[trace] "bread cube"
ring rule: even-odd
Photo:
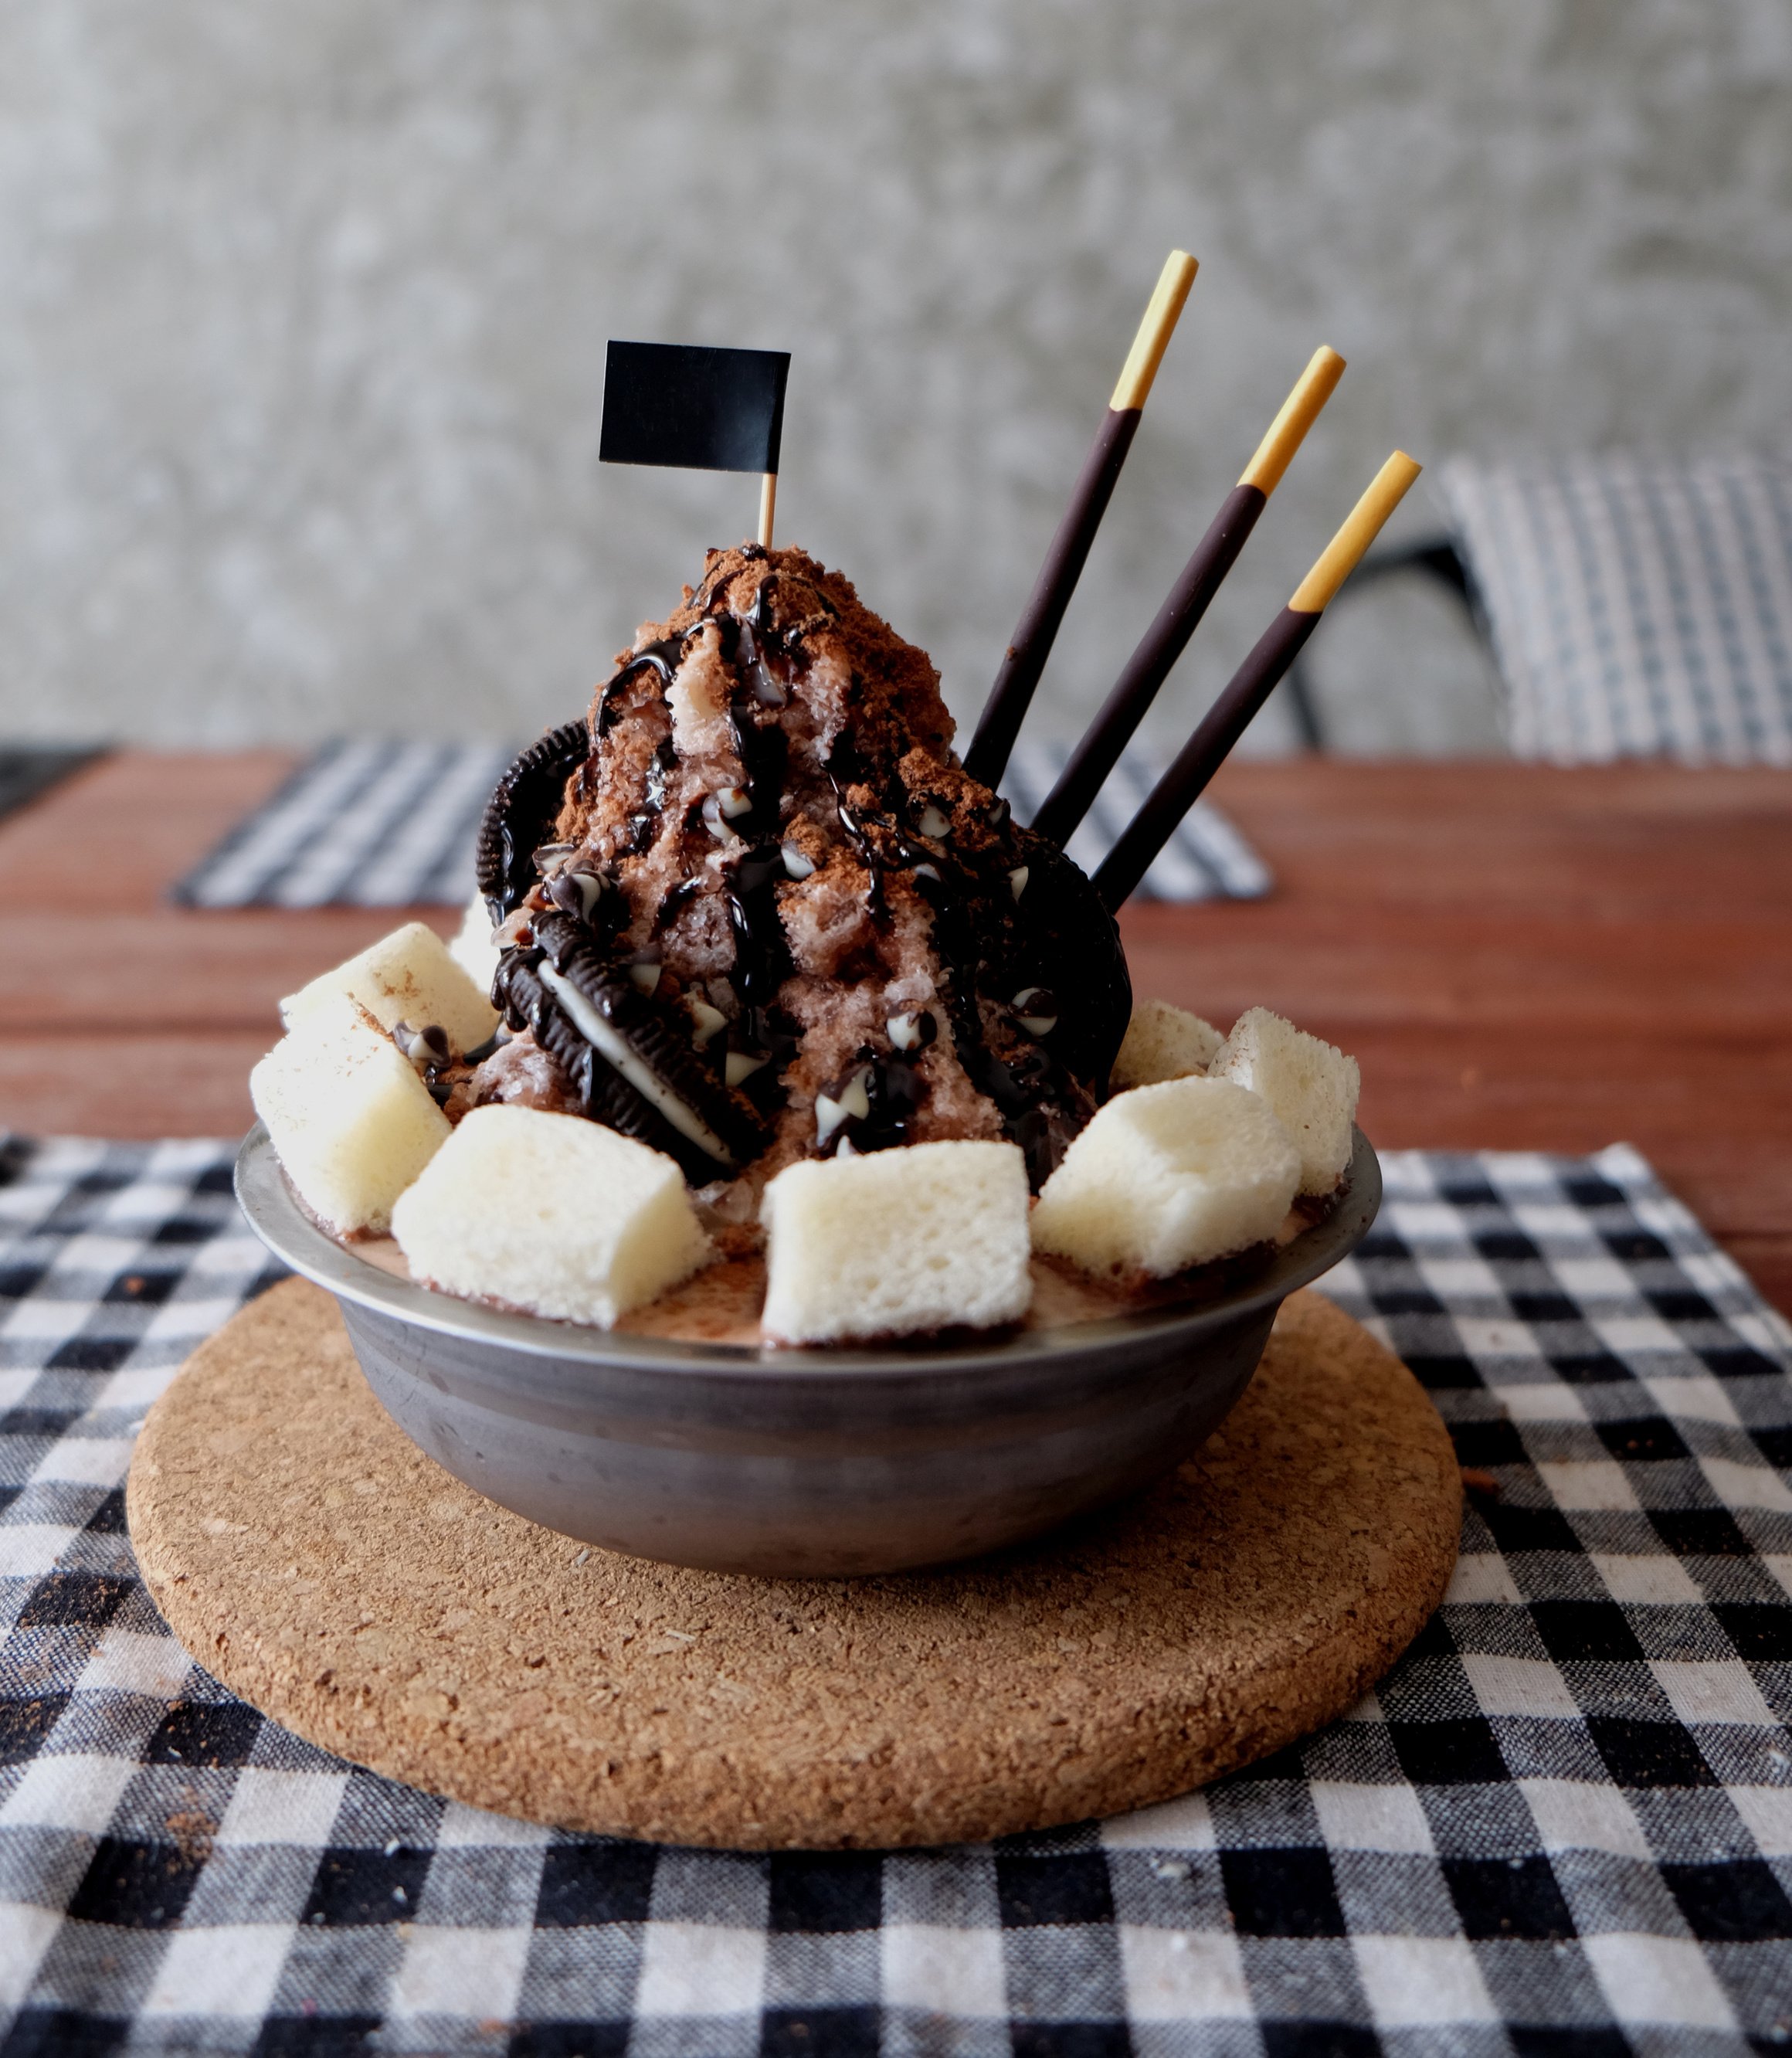
[[[1007,1142],[946,1141],[900,1146],[862,1155],[801,1162],[787,1167],[765,1189],[761,1214],[770,1235],[763,1328],[772,1340],[798,1345],[844,1342],[958,1327],[984,1328],[1020,1319],[1031,1302],[1027,1182],[1022,1150]]]
[[[1310,1196],[1332,1193],[1352,1158],[1353,1126],[1360,1090],[1360,1070],[1355,1059],[1266,1009],[1255,1008],[1240,1017],[1209,1067],[1210,1077],[1227,1079],[1261,1096],[1269,1104],[1301,1153],[1301,1192]]]
[[[397,1050],[389,1035],[356,1003],[340,993],[322,997],[298,1018],[292,1030],[251,1071],[250,1094],[291,1182],[317,1220],[340,1237],[384,1234],[393,1204],[450,1137],[451,1126],[409,1060]]]
[[[473,1109],[393,1210],[392,1230],[416,1280],[467,1297],[487,1297],[539,1315],[609,1329],[630,1309],[653,1299],[694,1273],[713,1254],[677,1165],[661,1154],[584,1118],[494,1103]]]
[[[1219,1031],[1200,1017],[1162,1000],[1147,999],[1137,1003],[1111,1073],[1111,1083],[1115,1091],[1205,1072],[1223,1039]]]
[[[476,1047],[488,1040],[497,1025],[497,1011],[436,934],[423,923],[409,923],[281,1001],[282,1020],[288,1029],[327,996],[347,994],[387,1031],[402,1019],[417,1029],[435,1023],[443,1028],[457,1053]]]
[[[450,955],[481,992],[489,995],[501,955],[494,938],[494,926],[483,896],[475,892],[468,903],[459,930],[447,946]]]
[[[1035,1248],[1064,1257],[1089,1271],[1164,1277],[1273,1238],[1293,1199],[1301,1170],[1298,1152],[1264,1100],[1229,1081],[1187,1078],[1138,1087],[1110,1099],[1075,1140],[1042,1191],[1031,1221]]]

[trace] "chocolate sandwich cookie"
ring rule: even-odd
[[[895,850],[933,912],[933,940],[947,977],[943,988],[958,1059],[976,1088],[995,1104],[1007,1135],[1023,1147],[1033,1190],[1043,1186],[1099,1101],[1130,1013],[1130,984],[1113,921],[1080,869],[1059,852],[1003,820],[999,841],[972,862],[961,861],[946,841],[933,839],[932,862],[924,848],[898,838]]]
[[[534,925],[541,959],[509,978],[538,987],[593,1055],[581,1079],[593,1116],[670,1154],[699,1183],[735,1170],[758,1154],[767,1140],[765,1124],[751,1102],[729,1087],[694,1049],[684,1010],[670,1019],[630,976],[628,967],[606,964],[580,924],[558,912],[542,916]]]
[[[725,1148],[707,1128],[708,1144],[700,1143],[673,1124],[602,1056],[578,1026],[554,983],[554,970],[540,952],[520,950],[507,952],[500,966],[495,989],[514,1026],[529,1028],[576,1094],[584,1114],[673,1158],[693,1183],[705,1183],[735,1169],[714,1152]]]
[[[567,780],[587,761],[591,747],[587,724],[582,719],[563,725],[530,745],[503,774],[487,805],[479,832],[475,859],[476,883],[496,924],[521,904],[536,880],[535,851],[548,841],[564,801]]]
[[[1024,830],[1013,831],[1016,869],[1026,872],[1014,900],[1015,921],[1001,979],[990,995],[1013,1009],[1018,1023],[1049,1025],[1027,1030],[1058,1063],[1102,1096],[1132,1014],[1132,993],[1125,954],[1115,921],[1086,875],[1062,850]],[[1042,1011],[1037,997],[1049,996],[1051,1005]]]

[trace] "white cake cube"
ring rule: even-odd
[[[383,1030],[356,1003],[340,994],[325,997],[304,1011],[292,1029],[252,1071],[249,1087],[255,1110],[266,1126],[288,1178],[313,1214],[331,1231],[343,1236],[384,1234],[393,1204],[450,1137],[451,1126],[417,1072]]]
[[[422,923],[411,923],[398,929],[281,1001],[282,1020],[290,1030],[307,1011],[331,995],[347,995],[388,1031],[402,1019],[419,1029],[433,1024],[441,1026],[457,1053],[476,1047],[489,1039],[499,1020],[492,1004],[434,932]]]
[[[466,908],[460,928],[448,945],[448,952],[482,994],[489,995],[500,958],[490,912],[483,896],[475,891]]]
[[[472,1110],[393,1210],[392,1229],[416,1280],[467,1297],[488,1297],[541,1315],[608,1329],[630,1309],[654,1298],[693,1273],[713,1254],[677,1165],[661,1154],[584,1118],[495,1103]]]
[[[1112,1087],[1118,1091],[1204,1073],[1224,1040],[1218,1031],[1200,1017],[1162,1000],[1147,999],[1136,1003],[1111,1074]]]
[[[1035,1247],[1069,1259],[1089,1271],[1163,1277],[1274,1238],[1295,1195],[1301,1168],[1297,1151],[1264,1100],[1234,1083],[1202,1078],[1187,1078],[1129,1090],[1107,1102],[1072,1143],[1039,1196],[1031,1221]]]
[[[1022,1150],[1007,1142],[944,1141],[790,1165],[768,1185],[761,1209],[770,1238],[763,1328],[772,1340],[798,1345],[840,1342],[960,1327],[983,1328],[1019,1320],[1031,1303],[1027,1182]]]
[[[1352,1158],[1353,1122],[1360,1090],[1360,1070],[1355,1059],[1266,1009],[1255,1008],[1240,1017],[1208,1068],[1211,1077],[1228,1079],[1260,1095],[1271,1107],[1301,1153],[1302,1194],[1322,1196],[1333,1191]]]

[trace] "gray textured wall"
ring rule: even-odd
[[[752,481],[597,467],[602,342],[610,334],[789,348],[794,353],[780,533],[850,571],[871,602],[938,658],[960,717],[974,712],[1165,249],[1182,242],[1204,267],[1047,683],[1046,718],[1063,730],[1101,690],[1314,344],[1339,347],[1353,369],[1166,700],[1166,733],[1208,696],[1392,443],[1420,454],[1632,441],[1732,443],[1783,432],[1792,409],[1792,8],[1783,0],[912,0],[896,9],[868,0],[0,0],[0,732],[224,741],[437,723],[502,736],[562,717],[641,618],[665,611],[709,543],[751,527]],[[1484,674],[1438,604],[1362,605],[1328,632],[1325,685],[1342,738],[1358,748],[1472,747],[1493,735]]]

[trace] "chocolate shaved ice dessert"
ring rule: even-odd
[[[1338,1189],[1352,1157],[1357,1068],[1344,1053],[1259,1008],[1229,1034],[1161,1001],[1134,1011],[1117,927],[1090,880],[959,764],[933,665],[805,554],[750,546],[715,553],[670,621],[644,626],[589,711],[531,745],[499,782],[479,835],[479,909],[452,948],[411,923],[312,981],[281,1004],[288,1034],[251,1075],[251,1094],[300,1201],[328,1232],[423,1284],[504,1309],[703,1341],[805,1346],[1062,1323],[1224,1285],[1228,1268],[1257,1265]]]
[[[1083,873],[1058,848],[1013,823],[1007,804],[963,771],[933,665],[862,604],[851,584],[797,549],[711,551],[701,582],[667,621],[644,626],[589,711],[526,750],[495,793],[479,836],[479,880],[502,948],[492,994],[504,1017],[496,1041],[444,1075],[449,1116],[496,1102],[593,1118],[673,1158],[722,1226],[752,1224],[765,1184],[792,1162],[945,1139],[1011,1139],[1037,1192],[1101,1103],[1131,1011],[1130,986],[1115,925]]]

